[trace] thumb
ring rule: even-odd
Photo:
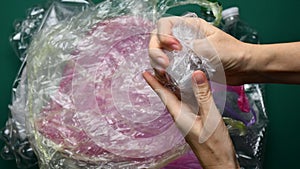
[[[204,72],[198,70],[194,72],[192,76],[194,80],[193,88],[195,96],[197,100],[199,107],[199,111],[198,113],[202,121],[203,126],[199,134],[199,143],[202,143],[206,141],[214,132],[217,128],[219,123],[222,118],[214,102],[212,94],[210,89],[210,85],[206,77]]]
[[[192,76],[194,80],[193,87],[194,94],[197,100],[198,105],[200,110],[199,109],[200,116],[207,116],[208,110],[210,109],[213,99],[212,100],[212,95],[210,89],[210,85],[204,72],[198,70],[194,72]]]

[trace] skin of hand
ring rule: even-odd
[[[240,168],[236,158],[234,148],[227,129],[215,104],[210,90],[210,86],[204,72],[198,70],[194,72],[192,76],[193,82],[193,90],[196,97],[199,108],[199,112],[193,112],[189,106],[176,97],[176,95],[166,88],[160,83],[157,80],[150,72],[143,72],[143,77],[152,88],[158,95],[166,106],[174,120],[177,126],[185,137],[186,141],[194,152],[203,168],[206,169],[218,169],[220,168],[233,169]]]
[[[199,31],[203,36],[205,38],[195,39],[192,43],[192,48],[194,52],[198,55],[202,55],[209,58],[211,60],[218,59],[222,62],[223,66],[221,71],[225,71],[226,78],[227,80],[227,84],[234,85],[239,85],[244,83],[243,79],[239,75],[243,73],[243,71],[247,65],[242,63],[245,63],[245,50],[240,50],[247,48],[247,44],[243,43],[202,19],[201,18],[185,17],[165,17],[167,18],[162,18],[158,21],[157,28],[153,33],[150,40],[149,47],[149,53],[152,65],[155,68],[160,68],[165,69],[169,64],[169,60],[163,50],[181,50],[182,46],[179,41],[172,34],[172,29],[174,25],[182,24],[187,25],[193,27],[195,31]],[[211,48],[212,45],[215,48]]]
[[[219,59],[222,64],[222,70],[216,70],[219,71],[224,71],[226,76],[226,83],[229,85],[239,85],[249,83],[275,83],[296,84],[300,84],[300,78],[298,78],[300,71],[300,42],[296,42],[272,44],[249,44],[240,41],[200,18],[186,17],[167,17],[159,20],[157,25],[157,29],[152,34],[149,45],[149,53],[152,66],[158,69],[165,69],[169,64],[168,58],[162,50],[181,50],[182,46],[179,41],[172,34],[172,29],[174,25],[181,24],[189,25],[202,34],[204,38],[195,39],[192,43],[191,48],[197,55],[206,57],[212,61],[215,59]],[[212,45],[214,49],[211,48]]]

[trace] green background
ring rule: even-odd
[[[300,112],[300,86],[296,85],[290,85],[268,84],[266,87],[266,107],[270,121],[268,128],[266,149],[264,165],[264,169],[299,168],[300,138],[299,126]],[[240,17],[246,22],[257,30],[260,34],[262,43],[275,43],[296,41],[300,41],[300,21],[298,12],[300,7],[300,0],[247,0],[220,0],[224,8],[235,6],[240,7]],[[0,22],[2,23],[0,29],[0,75],[1,79],[0,88],[0,127],[4,126],[7,118],[8,108],[8,104],[10,104],[11,92],[11,87],[18,70],[20,63],[13,50],[8,40],[13,30],[13,23],[17,20],[26,17],[26,9],[36,4],[40,4],[47,0],[11,0],[9,1],[3,1],[0,7]],[[7,161],[0,159],[0,169],[16,169],[15,161]]]

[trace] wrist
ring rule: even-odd
[[[286,68],[289,69],[290,65],[284,65],[285,61],[277,58],[277,57],[276,53],[279,47],[272,45],[249,44],[248,44],[247,44],[245,57],[246,63],[248,63],[245,67],[243,74],[243,82],[244,84],[249,83],[268,83],[279,82],[281,81],[277,78],[280,77],[280,73],[284,72]]]
[[[240,56],[241,58],[240,63],[241,66],[238,73],[238,76],[242,82],[241,83],[241,84],[254,83],[262,82],[260,77],[260,73],[262,72],[264,63],[262,64],[266,58],[262,57],[262,56],[264,49],[260,49],[262,48],[262,45],[255,44],[243,43],[242,51]]]
[[[213,135],[210,136],[208,140],[202,143],[200,143],[194,138],[189,138],[189,136],[186,137],[186,139],[189,144],[191,148],[194,152],[198,159],[204,169],[217,169],[222,168],[235,169],[239,168],[239,164],[238,163],[233,145],[227,129],[224,123],[220,122],[216,130]]]
[[[294,83],[300,84],[299,76],[300,70],[300,66],[299,56],[300,50],[299,48],[300,42],[296,42],[292,43],[282,43],[274,44],[254,45],[250,45],[249,51],[250,51],[249,59],[251,64],[249,64],[248,72],[249,78],[248,77],[249,82],[254,83],[283,83],[296,84]]]
[[[240,85],[245,84],[249,82],[249,77],[256,75],[255,70],[256,72],[256,59],[252,56],[256,56],[253,52],[254,49],[255,51],[256,46],[255,44],[251,44],[242,42],[235,39],[235,45],[229,46],[230,47],[225,56],[221,56],[221,58],[224,58],[225,62],[223,62],[227,80],[227,84],[232,85]]]

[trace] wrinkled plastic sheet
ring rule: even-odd
[[[141,1],[136,2],[132,1],[112,2],[106,1],[95,6],[88,2],[75,3],[54,1],[48,9],[34,8],[30,11],[36,15],[24,21],[13,36],[12,41],[19,56],[24,63],[17,78],[13,91],[13,101],[10,107],[12,117],[7,121],[7,125],[3,132],[2,138],[6,144],[1,155],[8,159],[16,158],[20,168],[27,168],[36,164],[35,153],[42,168],[159,168],[169,163],[165,168],[201,168],[194,154],[190,151],[183,138],[175,126],[170,116],[158,98],[147,85],[140,75],[142,71],[150,70],[147,51],[149,36],[155,25],[155,19],[170,7],[186,3],[196,2],[201,5],[208,6],[205,1],[161,1],[158,5],[161,12],[153,12],[153,6]],[[259,166],[266,122],[266,116],[261,93],[262,89],[257,85],[246,85],[241,87],[228,87],[226,95],[226,103],[220,103],[224,110],[224,118],[236,147],[241,166],[246,168],[253,165]],[[25,31],[30,21],[37,24],[31,30],[29,34]],[[248,106],[251,111],[247,113],[241,106]],[[144,11],[142,16],[139,11]],[[222,90],[221,95],[225,96]],[[217,8],[213,8],[216,13]]]

